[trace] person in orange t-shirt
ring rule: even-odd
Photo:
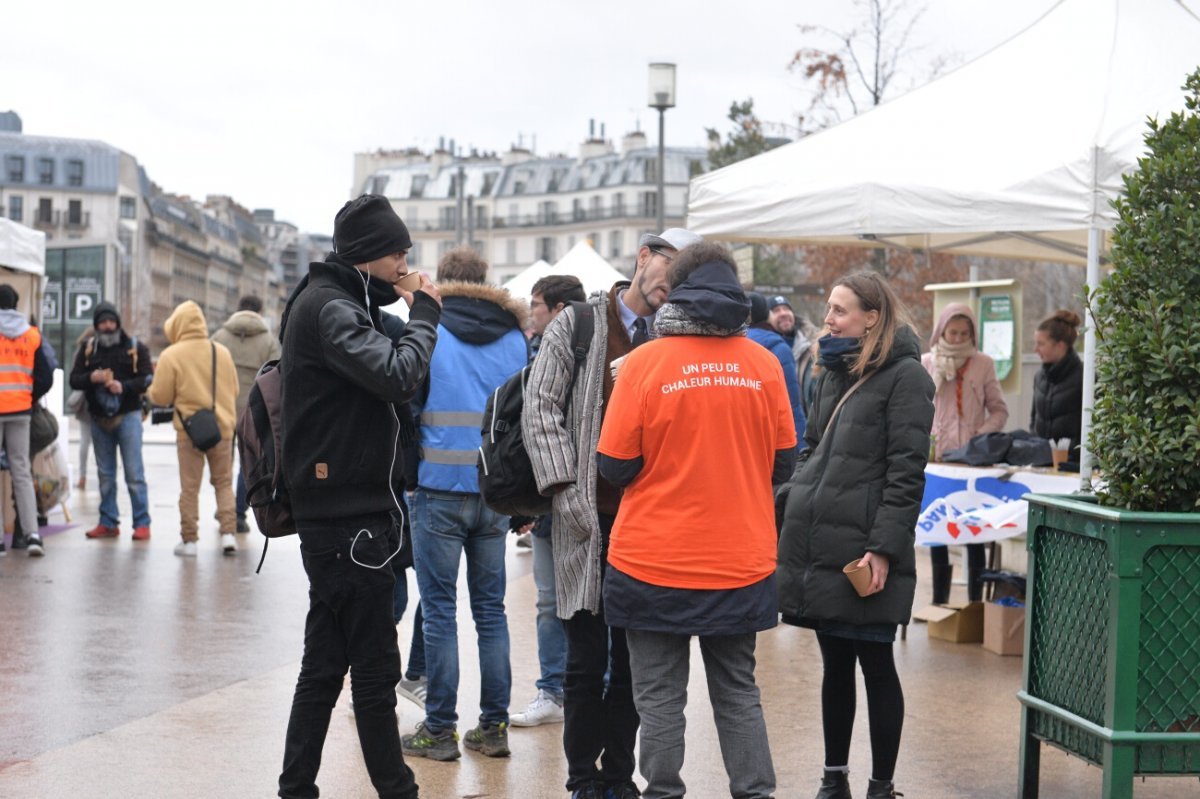
[[[646,795],[684,795],[681,773],[690,637],[698,635],[722,751],[740,753],[725,761],[732,796],[764,799],[773,795],[776,781],[754,673],[756,634],[777,624],[773,485],[788,479],[794,466],[797,440],[783,372],[775,356],[745,336],[750,304],[737,281],[736,265],[726,249],[704,242],[681,250],[671,266],[669,298],[654,321],[657,337],[621,360],[597,448],[600,474],[624,491],[612,534],[603,599],[608,623],[626,629],[635,701],[641,720],[640,769],[648,781]]]

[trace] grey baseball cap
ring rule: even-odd
[[[702,237],[682,228],[670,228],[657,235],[653,234],[644,234],[639,241],[639,248],[644,247],[680,250],[688,246],[703,241]]]

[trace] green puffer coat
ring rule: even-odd
[[[822,621],[856,624],[908,623],[915,590],[914,530],[922,498],[933,416],[934,385],[921,364],[918,338],[908,326],[897,331],[891,355],[885,364],[846,401],[829,433],[830,441],[820,440],[836,404],[856,380],[846,369],[826,369],[819,379],[806,433],[809,457],[798,465],[789,483],[780,488],[776,503],[784,508],[777,570],[781,611],[787,621],[813,626]],[[883,591],[864,599],[858,596],[841,568],[869,551],[885,555],[891,564]]]

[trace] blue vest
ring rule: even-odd
[[[418,485],[424,488],[459,493],[478,493],[477,462],[484,408],[492,392],[528,363],[526,338],[518,329],[512,329],[495,341],[485,344],[466,344],[443,326],[439,325],[437,342],[431,361],[429,379],[430,391],[420,415],[421,456],[418,468]]]

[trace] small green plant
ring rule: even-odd
[[[1113,273],[1092,295],[1098,335],[1096,398],[1090,444],[1107,485],[1100,498],[1103,504],[1142,511],[1200,512],[1200,68],[1184,84],[1186,107],[1162,123],[1151,118],[1145,138],[1148,150],[1135,171],[1124,177],[1124,195],[1114,203],[1119,215],[1112,246]]]

